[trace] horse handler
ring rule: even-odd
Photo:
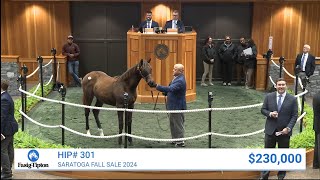
[[[157,90],[163,92],[166,96],[167,94],[167,109],[170,110],[185,110],[186,108],[186,82],[184,74],[184,66],[181,64],[176,64],[174,65],[173,74],[174,78],[173,79],[169,85],[170,86],[162,86],[155,83],[150,87],[156,87]],[[184,138],[184,124],[185,118],[183,113],[170,113],[169,117],[170,121],[170,127],[172,139],[183,138]],[[184,141],[174,141],[170,143],[173,144],[177,147],[185,147],[185,145]]]

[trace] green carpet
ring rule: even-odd
[[[197,97],[196,101],[186,104],[188,109],[200,109],[209,107],[207,97],[208,91],[212,91],[214,96],[212,107],[231,107],[249,105],[263,102],[265,92],[244,89],[243,86],[233,86],[229,87],[220,85],[220,82],[215,82],[215,86],[201,87],[197,82]],[[216,111],[212,111],[212,131],[218,133],[234,135],[250,133],[264,128],[265,119],[260,112],[260,107],[245,109],[240,110]],[[133,117],[132,134],[146,137],[157,138],[170,138],[169,122],[167,114],[139,113],[134,113]],[[49,125],[57,125],[61,124],[61,104],[49,102],[41,102],[27,114],[33,119],[41,123]],[[99,139],[83,137],[66,131],[65,136],[65,144],[75,147],[90,148],[119,148],[117,138],[107,139]],[[235,138],[215,136],[212,137],[212,147],[219,148],[242,148],[250,146],[255,146],[263,144],[264,133],[260,133],[252,136],[247,137]],[[186,113],[185,130],[185,137],[194,136],[208,132],[208,112],[197,112],[195,113]],[[66,112],[65,125],[70,128],[86,134],[85,123],[84,109],[71,106],[66,106]],[[37,137],[56,143],[61,143],[61,128],[52,129],[41,127],[27,120],[26,121],[26,130],[31,134]],[[114,111],[100,111],[100,119],[105,135],[113,135],[118,134],[118,124],[117,113]],[[134,139],[132,148],[170,148],[173,147],[165,142],[157,142]],[[82,89],[75,87],[67,89],[66,101],[79,104],[82,104]],[[186,147],[191,148],[208,148],[208,136],[196,139],[186,141]],[[92,113],[90,113],[90,127],[92,135],[99,135],[95,121]],[[142,104],[136,103],[135,109],[145,109],[149,110],[153,109],[154,104]],[[54,91],[47,98],[61,100],[61,96],[58,92]],[[165,110],[164,104],[157,104],[158,109]],[[112,107],[105,104],[103,107]],[[298,133],[296,124],[295,133]]]

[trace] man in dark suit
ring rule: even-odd
[[[306,44],[305,44],[303,48],[303,53],[297,55],[295,63],[295,67],[300,67],[301,72],[299,75],[302,80],[306,75],[308,78],[312,75],[313,75],[315,68],[315,57],[311,54],[309,53],[310,49],[310,46]]]
[[[159,27],[159,26],[158,22],[157,22],[153,20],[152,19],[152,13],[151,11],[147,11],[146,14],[146,20],[142,22],[141,23],[139,26],[140,33],[141,32],[143,32],[143,28],[150,28]]]
[[[320,167],[320,90],[318,93],[314,95],[313,99],[313,103],[314,121],[313,128],[315,132],[315,144],[314,151],[313,168],[315,169],[319,169]]]
[[[164,29],[166,32],[168,28],[174,28],[178,29],[179,34],[180,33],[183,33],[184,31],[184,25],[182,21],[180,20],[179,19],[179,14],[178,10],[174,10],[172,14],[173,18],[172,16],[172,20],[167,21],[163,29]]]
[[[155,84],[154,86],[157,90],[166,94],[167,96],[167,109],[170,110],[185,110],[186,108],[186,82],[184,74],[184,66],[181,64],[176,64],[174,65],[173,74],[174,78],[173,79],[169,85],[170,86],[163,86]],[[170,123],[170,127],[172,139],[180,138],[184,138],[184,124],[185,118],[183,113],[170,113],[169,115]],[[175,141],[171,143],[176,145],[176,147],[185,147],[184,141]]]
[[[1,179],[8,179],[12,178],[12,164],[14,159],[14,155],[13,136],[18,130],[18,125],[14,117],[14,103],[11,97],[7,91],[9,85],[8,81],[4,80],[1,80],[1,137],[1,165],[2,169],[1,174]]]
[[[264,100],[263,105],[261,109],[261,113],[266,116],[265,131],[265,148],[275,148],[277,142],[278,144],[278,148],[289,148],[290,141],[290,137],[292,134],[292,130],[296,122],[298,115],[298,110],[297,101],[295,97],[291,95],[286,92],[287,85],[285,79],[279,78],[276,83],[276,87],[277,91],[267,94]],[[262,171],[260,179],[268,179],[269,175],[269,171]],[[277,175],[278,179],[282,179],[286,176],[286,171],[279,171]]]

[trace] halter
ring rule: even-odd
[[[141,77],[147,82],[147,78],[152,74],[148,73],[147,75],[143,75],[143,72],[141,70],[139,64],[137,67],[137,71],[138,70]]]

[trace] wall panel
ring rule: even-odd
[[[60,54],[63,45],[66,41],[66,37],[71,31],[70,25],[69,2],[18,2],[3,0],[1,4],[1,54],[17,54],[24,58],[35,58],[40,55],[49,55],[52,47],[57,48],[57,54]]]
[[[180,17],[179,18],[181,19],[181,3],[178,1],[171,1],[173,2],[167,1],[169,2],[145,2],[141,3],[141,21],[144,21],[145,19],[145,15],[146,11],[151,10],[153,15],[152,18],[154,20],[159,23],[159,26],[163,28],[166,22],[166,21],[172,19],[172,14],[173,10],[178,10],[180,13],[179,12]]]
[[[274,2],[268,3],[254,3],[252,36],[256,43],[260,55],[266,52],[268,48],[268,37],[273,35],[273,46],[274,56],[283,56],[287,59],[294,59],[298,53],[302,51],[303,45],[307,43],[311,46],[311,53],[317,56],[320,56],[320,25],[319,21],[320,13],[320,2],[307,2],[309,3],[300,2],[282,3]]]

